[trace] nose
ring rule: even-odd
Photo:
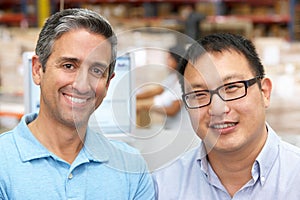
[[[91,89],[91,84],[89,79],[89,75],[87,71],[83,70],[79,70],[77,74],[73,83],[73,89],[80,93],[80,94],[84,94],[88,93]]]
[[[228,112],[229,111],[229,107],[228,107],[226,102],[221,99],[222,98],[216,94],[212,96],[211,103],[209,106],[209,114],[212,115],[218,116],[223,115],[223,114]]]

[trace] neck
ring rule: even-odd
[[[231,196],[231,197],[244,185],[250,180],[252,176],[251,173],[252,166],[255,160],[250,155],[249,158],[239,158],[242,160],[238,160],[230,158],[230,156],[227,157],[227,156],[220,159],[216,157],[214,158],[210,158],[214,156],[208,155],[209,162],[213,169],[228,192]]]
[[[214,150],[210,151],[208,155],[208,159],[210,164],[224,186],[227,190],[231,197],[249,181],[252,177],[251,171],[254,163],[257,157],[264,145],[266,140],[267,135],[254,145],[248,145],[255,148],[251,148],[247,147],[233,152],[225,152],[227,153],[221,152],[221,153]]]
[[[35,120],[28,125],[29,128],[38,141],[50,151],[67,162],[71,164],[73,162],[83,146],[83,143],[85,136],[86,127],[80,127],[82,128],[74,127],[69,127],[59,123],[55,122],[50,118],[44,119],[42,115],[39,115]]]

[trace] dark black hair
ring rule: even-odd
[[[189,62],[194,64],[198,58],[206,53],[221,52],[228,50],[228,51],[233,50],[244,55],[248,62],[251,69],[255,76],[264,77],[265,72],[264,68],[256,51],[254,44],[250,40],[243,37],[244,36],[228,33],[217,33],[208,35],[200,39],[189,47],[184,56],[179,63],[178,67],[179,77],[180,83],[184,92],[184,74],[186,66]]]

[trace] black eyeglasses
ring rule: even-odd
[[[204,107],[210,104],[212,99],[212,95],[216,94],[224,101],[231,101],[239,99],[245,97],[247,94],[247,88],[253,85],[259,81],[262,77],[258,76],[251,79],[247,80],[233,82],[225,84],[219,87],[214,90],[198,90],[187,93],[182,95],[183,101],[186,107],[190,109],[194,109]]]

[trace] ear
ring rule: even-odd
[[[36,85],[40,85],[42,77],[43,72],[42,68],[42,64],[40,63],[39,58],[37,55],[34,55],[32,58],[32,74],[33,80]]]
[[[115,76],[115,72],[114,71],[108,79],[106,85],[106,89],[108,89],[111,79]]]
[[[268,108],[270,104],[270,100],[272,88],[272,83],[270,79],[268,78],[263,78],[261,82],[262,92],[264,102],[265,106],[265,108]]]

